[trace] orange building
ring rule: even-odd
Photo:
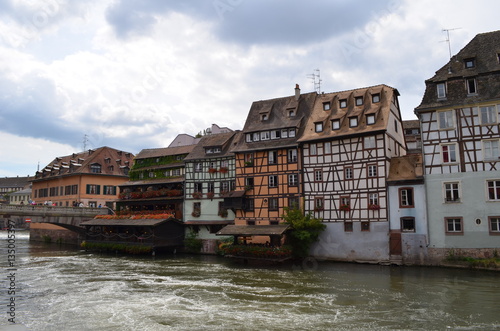
[[[130,153],[107,147],[101,147],[94,150],[90,150],[61,157],[57,157],[43,169],[37,172],[32,182],[32,199],[38,204],[49,203],[58,206],[65,206],[70,207],[81,203],[85,206],[91,207],[106,206],[113,209],[113,203],[118,197],[118,186],[128,180],[128,174],[134,155]]]

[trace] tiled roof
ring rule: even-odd
[[[167,156],[187,154],[193,150],[196,145],[184,145],[186,146],[170,147],[158,148],[148,149],[144,149],[139,152],[135,158],[136,159],[145,159],[149,158]]]
[[[398,157],[394,157],[391,159],[390,166],[389,175],[387,181],[389,182],[408,181],[423,180],[423,171],[422,158],[421,154],[410,154],[404,156]]]
[[[234,132],[230,132],[224,133],[214,134],[203,136],[196,146],[192,151],[184,160],[187,161],[200,159],[211,158],[219,158],[231,155],[233,155],[233,153],[229,151],[232,142],[234,138],[238,136],[239,130]],[[221,147],[221,153],[207,154],[205,150],[208,147]]]
[[[387,129],[388,121],[390,112],[393,105],[393,99],[399,95],[397,90],[386,85],[375,86],[339,92],[321,94],[316,99],[313,110],[309,118],[304,132],[299,142],[329,138],[333,138],[368,132],[373,132]],[[366,115],[375,114],[375,123],[370,125],[366,124]],[[340,128],[332,131],[331,120],[340,119]],[[349,119],[356,116],[358,120],[358,125],[350,128]],[[322,123],[323,127],[322,132],[316,132],[315,127],[315,123]],[[372,102],[372,96],[379,93],[380,97],[380,102]],[[363,97],[363,104],[358,106],[354,101],[359,97]],[[340,100],[346,100],[347,106],[343,108],[340,107]],[[330,109],[324,110],[324,103],[329,103]],[[395,112],[400,110],[392,109]]]
[[[8,177],[0,178],[0,187],[3,188],[17,188],[17,189],[26,187],[33,178],[34,177]]]
[[[404,120],[403,123],[403,128],[406,129],[420,128],[420,121],[418,120]]]

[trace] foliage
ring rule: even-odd
[[[314,218],[311,213],[304,214],[300,209],[296,208],[291,209],[289,208],[285,208],[285,214],[281,216],[285,221],[285,223],[290,225],[291,230],[289,233],[289,242],[292,247],[294,257],[308,257],[310,246],[317,241],[320,234],[327,226],[322,223],[322,219]]]
[[[227,255],[243,257],[261,258],[274,259],[280,259],[287,258],[291,257],[292,253],[292,248],[289,246],[283,245],[285,246],[274,247],[255,245],[236,245],[227,244],[219,246],[219,252],[223,255]]]
[[[370,210],[380,210],[381,207],[379,206],[381,205],[371,204],[368,206],[369,211]]]
[[[202,240],[198,238],[198,234],[195,232],[190,232],[190,234],[185,238],[184,242],[185,248],[186,248],[188,252],[195,253],[199,253],[201,250],[203,245]]]
[[[177,155],[169,155],[167,156],[155,157],[144,159],[140,159],[135,162],[131,170],[132,171],[136,169],[160,165],[165,165],[167,164],[179,162],[178,157]]]
[[[113,252],[120,252],[130,254],[148,254],[152,252],[152,247],[143,245],[134,245],[118,243],[90,243],[85,241],[81,243],[81,248],[88,250],[108,251]]]
[[[500,268],[500,258],[494,254],[493,258],[475,258],[466,256],[456,255],[453,249],[448,252],[447,258],[446,256],[446,261],[454,263],[462,264],[464,263],[471,268],[492,268],[496,269]]]
[[[141,212],[133,213],[122,213],[115,215],[97,215],[93,218],[98,219],[129,219],[133,220],[140,219],[168,219],[175,216],[171,213],[163,210],[161,211],[156,211],[158,212],[150,211]]]

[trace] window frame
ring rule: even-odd
[[[269,175],[268,178],[268,187],[270,188],[274,188],[278,187],[278,175]]]
[[[298,150],[294,148],[287,150],[287,162],[290,163],[297,163],[298,161]]]
[[[457,144],[455,143],[444,143],[442,144],[441,145],[441,158],[442,164],[447,164],[445,165],[451,164],[455,164],[459,163],[459,160],[457,150]],[[451,145],[453,147],[451,151],[450,149]]]
[[[437,112],[438,120],[438,126],[439,130],[450,130],[455,128],[455,114],[453,110],[448,110],[444,111],[439,111]]]
[[[316,134],[317,133],[323,132],[323,122],[315,122],[314,124]]]
[[[362,96],[357,96],[359,97],[355,97],[355,105],[358,106],[362,106],[364,101]]]
[[[288,186],[292,186],[294,187],[298,186],[298,174],[289,174],[288,177]]]
[[[279,162],[277,162],[278,155],[277,151],[269,151],[268,154],[268,164],[271,165],[275,165]]]
[[[444,203],[448,204],[453,203],[461,203],[462,201],[461,196],[462,198],[461,183],[458,181],[447,181],[442,183],[443,195]],[[450,196],[448,199],[448,192],[450,193],[449,196]],[[451,185],[448,187],[446,186]]]
[[[331,103],[329,102],[323,102],[323,110],[326,111],[330,110],[331,108]]]
[[[437,98],[440,99],[445,99],[447,94],[446,83],[442,82],[443,83],[438,83],[436,84],[436,88]]]
[[[358,117],[356,116],[352,116],[348,118],[349,120],[349,127],[352,128],[357,127],[358,125]]]
[[[370,178],[374,178],[378,177],[378,168],[377,164],[368,164],[367,167],[367,177]]]
[[[331,125],[332,131],[335,130],[339,130],[341,126],[340,123],[340,119],[332,119],[331,121]]]
[[[477,95],[478,93],[477,82],[476,78],[466,78],[465,80],[467,92],[468,95]]]
[[[495,105],[492,105],[488,106],[483,106],[479,107],[479,116],[481,125],[494,125],[498,123],[498,115],[497,106]],[[483,119],[486,117],[486,121]],[[485,110],[484,114],[483,110]]]
[[[318,150],[317,145],[316,143],[313,143],[309,144],[309,155],[315,156],[318,155]]]
[[[446,217],[444,218],[445,230],[445,234],[448,235],[462,235],[464,234],[463,223],[463,217],[457,216],[453,217]],[[450,221],[453,221],[453,230],[450,230]],[[459,225],[460,229],[456,231],[457,225]],[[456,220],[457,221],[459,222],[457,224]]]
[[[488,220],[489,232],[490,235],[500,235],[500,216],[488,216]],[[495,224],[496,229],[493,229],[493,224]]]
[[[323,180],[323,170],[318,168],[316,170],[315,168],[313,172],[314,174],[314,182],[322,182]]]
[[[373,149],[377,148],[377,140],[375,136],[365,136],[363,139],[363,149],[367,150],[369,149]]]
[[[314,211],[323,211],[324,209],[324,197],[314,197]]]
[[[347,99],[342,99],[340,100],[339,101],[339,108],[347,108]]]
[[[278,211],[279,209],[279,201],[277,197],[271,197],[269,198],[268,199],[268,211]]]
[[[486,183],[487,197],[487,201],[500,201],[500,179],[494,179],[492,180],[487,180]],[[492,185],[489,184],[492,183]]]
[[[375,114],[367,114],[366,117],[366,121],[367,125],[371,125],[375,124],[376,120],[375,122]]]
[[[398,189],[399,193],[398,191],[399,201],[399,208],[415,208],[414,189],[413,187],[403,187]],[[407,193],[411,192],[411,194],[410,195]]]
[[[486,140],[482,140],[482,144],[483,160],[488,161],[498,161],[500,157],[500,139],[484,139]],[[490,145],[488,149],[490,155],[487,155],[486,150],[487,152],[487,146],[485,145]],[[495,151],[496,149],[496,153],[494,153]],[[496,144],[496,146],[493,145]]]
[[[406,233],[414,233],[416,232],[416,228],[415,217],[406,216],[400,218],[400,226],[401,232]],[[407,229],[405,226],[405,221],[410,221],[412,225],[413,226]]]
[[[372,103],[379,103],[380,101],[380,93],[375,93],[377,94],[373,94],[372,97]]]
[[[344,167],[344,180],[353,180],[354,176],[354,170],[352,166],[346,166],[348,167]],[[349,175],[349,176],[346,175],[350,174]]]

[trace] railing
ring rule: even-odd
[[[38,205],[0,205],[0,215],[10,215],[33,216],[91,216],[107,214],[108,212],[108,208],[97,208],[75,207],[61,207]]]

